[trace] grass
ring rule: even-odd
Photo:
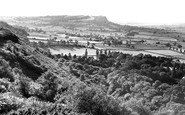
[[[155,40],[168,41],[178,41],[174,38],[170,37],[164,37],[152,35],[135,35],[134,38],[140,39],[138,38],[143,39],[151,39]]]

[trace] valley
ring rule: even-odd
[[[137,26],[121,25],[111,22],[104,16],[70,16],[64,15],[62,16],[20,17],[0,18],[4,22],[0,22],[0,114],[5,115],[180,115],[185,113],[185,61],[185,33],[174,28],[168,29],[152,27],[141,27]]]

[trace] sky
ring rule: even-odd
[[[58,15],[84,15],[97,16],[101,15],[102,16],[106,16],[110,21],[123,24],[126,23],[138,23],[156,25],[161,25],[185,23],[185,0],[1,0],[0,3],[0,16],[35,16]]]

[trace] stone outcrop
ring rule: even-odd
[[[3,42],[5,42],[9,40],[15,43],[19,43],[19,38],[9,30],[4,28],[0,28],[0,40],[1,44]]]

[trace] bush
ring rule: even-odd
[[[15,96],[11,93],[5,93],[4,95],[3,93],[0,97],[0,113],[6,113],[12,110],[15,110],[23,106],[23,99],[19,98]]]
[[[42,91],[41,94],[43,95],[39,95],[42,100],[44,100],[52,102],[54,101],[54,98],[57,92],[57,89],[58,85],[57,85],[59,81],[58,80],[56,75],[50,71],[47,72],[37,79],[37,83],[40,84],[41,84],[42,88],[41,87]]]
[[[14,79],[13,75],[11,71],[12,71],[10,67],[8,62],[3,59],[0,59],[0,78],[6,78],[11,80],[9,81],[14,81]]]
[[[183,104],[176,103],[172,102],[168,102],[170,103],[167,103],[165,107],[161,107],[159,111],[154,114],[155,115],[184,115],[185,113],[184,109],[185,111],[185,105]]]
[[[73,106],[75,111],[79,113],[88,113],[94,115],[129,115],[130,113],[131,112],[124,107],[125,106],[120,106],[119,102],[112,97],[107,95],[99,89],[95,88],[89,88],[89,87],[77,92],[77,93],[74,97],[74,104]]]
[[[138,100],[134,98],[132,98],[124,104],[126,106],[132,109],[132,111],[138,113],[140,115],[151,115],[151,111],[145,106],[143,105],[142,100]]]

